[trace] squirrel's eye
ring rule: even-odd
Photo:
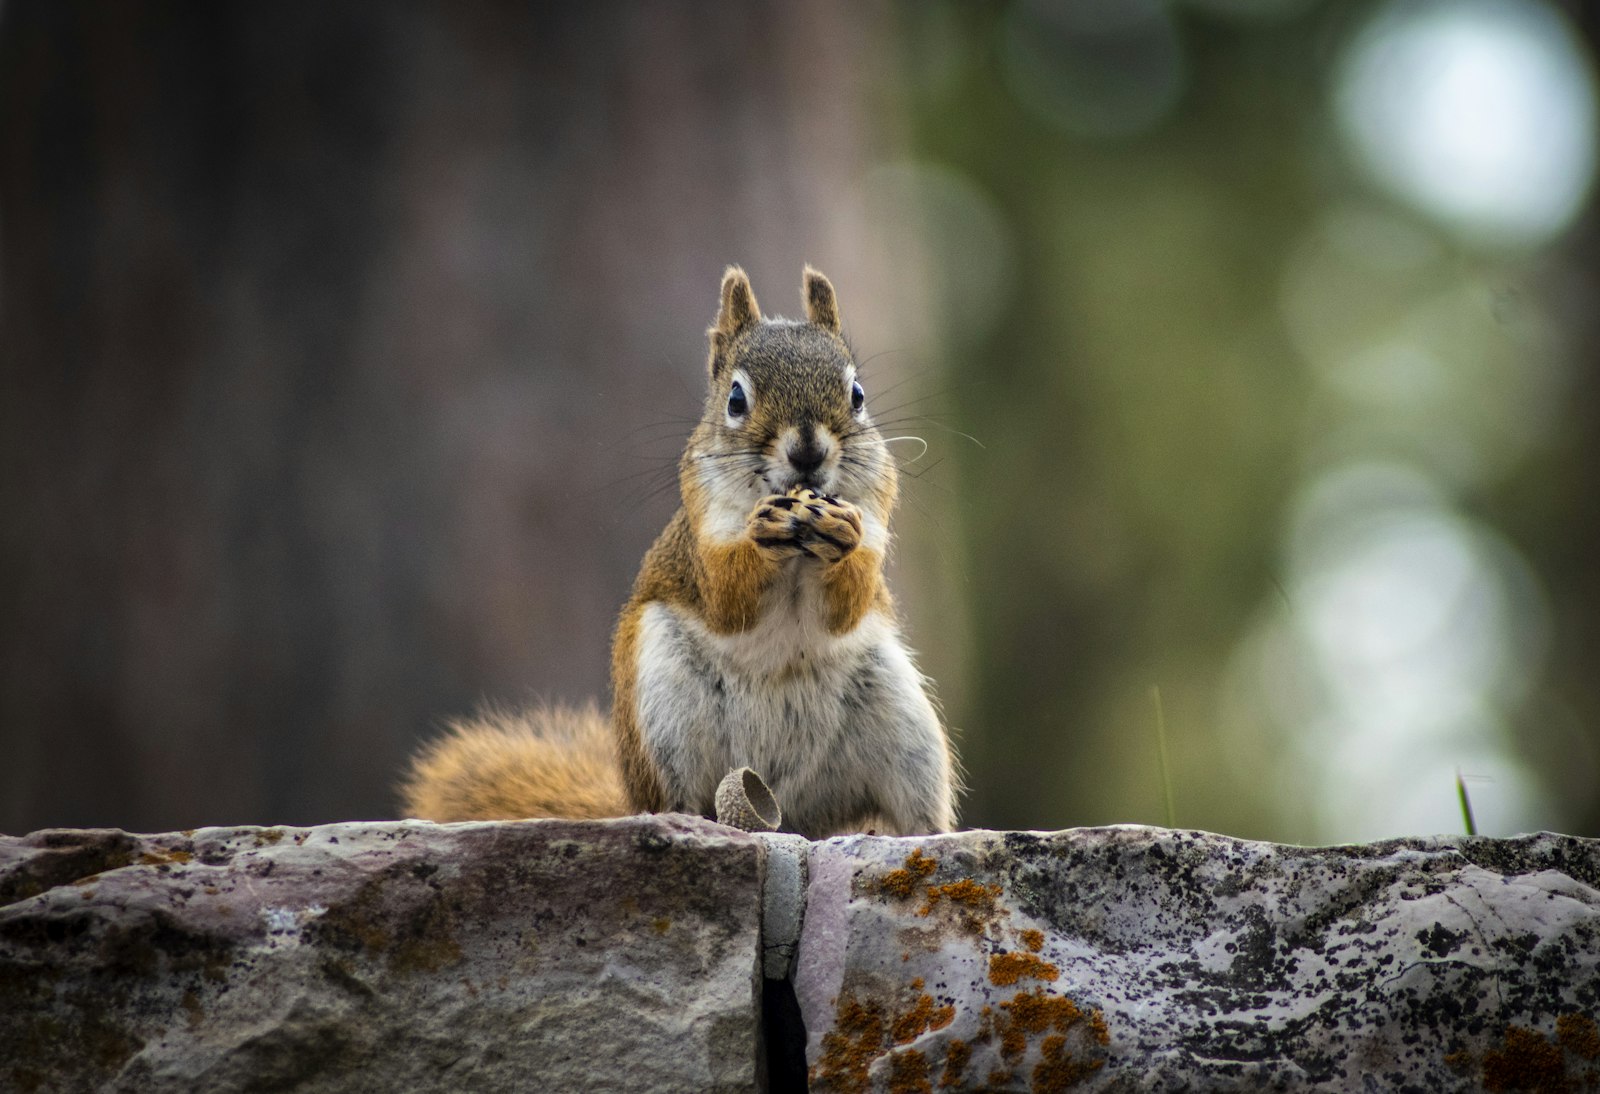
[[[742,385],[737,381],[732,384],[727,406],[727,413],[732,417],[743,417],[748,411],[748,401]]]
[[[859,382],[853,382],[851,389],[851,406],[853,411],[859,411],[864,407],[865,397],[864,390]]]

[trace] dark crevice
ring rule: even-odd
[[[803,1017],[791,979],[764,979],[762,995],[762,1034],[764,1042],[767,1077],[767,1090],[773,1094],[787,1094],[807,1091],[806,1034]]]

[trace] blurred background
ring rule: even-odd
[[[0,7],[0,831],[107,824],[135,830],[393,817],[395,777],[415,744],[481,702],[606,695],[609,630],[643,552],[676,505],[673,464],[701,404],[705,338],[723,265],[744,264],[767,313],[798,313],[801,263],[818,264],[836,283],[873,409],[906,472],[894,578],[912,641],[939,687],[970,777],[963,822],[1006,829],[1155,822],[1307,844],[1462,830],[1459,771],[1484,833],[1600,830],[1600,415],[1595,56],[1600,10],[1579,0],[1022,0],[985,4],[106,4],[7,0]]]

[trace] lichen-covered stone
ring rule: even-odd
[[[1544,834],[1508,840],[1445,838],[1399,840],[1358,847],[1296,848],[1195,833],[1126,827],[1045,834],[976,832],[922,839],[850,837],[813,845],[795,988],[806,1023],[812,1088],[828,1091],[1036,1090],[1580,1090],[1600,1087],[1600,841]]]
[[[545,821],[441,826],[418,822],[331,825],[304,829],[218,828],[140,838],[116,831],[50,831],[0,840],[0,1091],[296,1091],[745,1091],[755,1086],[760,1030],[760,841],[687,817],[642,817],[594,824]]]

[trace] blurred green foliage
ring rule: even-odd
[[[1451,771],[1459,763],[1488,765],[1479,813],[1508,825],[1592,829],[1597,817],[1590,682],[1572,671],[1596,651],[1565,647],[1486,699],[1497,710],[1349,730],[1386,662],[1346,670],[1313,657],[1320,612],[1339,626],[1396,631],[1382,604],[1352,621],[1321,592],[1334,570],[1298,571],[1290,552],[1295,516],[1324,474],[1354,467],[1410,468],[1441,489],[1440,512],[1465,513],[1463,559],[1492,532],[1538,562],[1532,586],[1473,569],[1447,606],[1495,593],[1508,602],[1489,626],[1546,628],[1546,598],[1554,604],[1556,643],[1581,640],[1560,621],[1598,607],[1544,548],[1594,521],[1595,500],[1577,492],[1582,475],[1548,457],[1592,422],[1592,404],[1569,403],[1506,453],[1499,434],[1527,432],[1521,404],[1548,402],[1548,374],[1566,368],[1585,334],[1560,307],[1574,289],[1573,250],[1474,249],[1373,185],[1353,161],[1330,108],[1342,52],[1379,7],[1361,4],[904,5],[899,20],[917,170],[958,180],[963,201],[930,202],[924,211],[937,263],[944,420],[979,438],[982,449],[954,445],[972,664],[955,721],[973,781],[965,821],[1003,829],[1164,820],[1153,686],[1162,695],[1179,825],[1308,843],[1458,826]],[[1331,373],[1404,335],[1448,373],[1429,399],[1407,401],[1404,361],[1378,360],[1366,386]],[[1272,711],[1273,665],[1308,676],[1288,714]],[[1448,625],[1419,639],[1428,658],[1452,657]],[[1384,576],[1358,567],[1347,584],[1359,590]],[[1493,632],[1493,649],[1530,638]],[[1327,253],[1346,254],[1346,267],[1329,274]],[[1593,377],[1579,372],[1569,383],[1592,393]]]

